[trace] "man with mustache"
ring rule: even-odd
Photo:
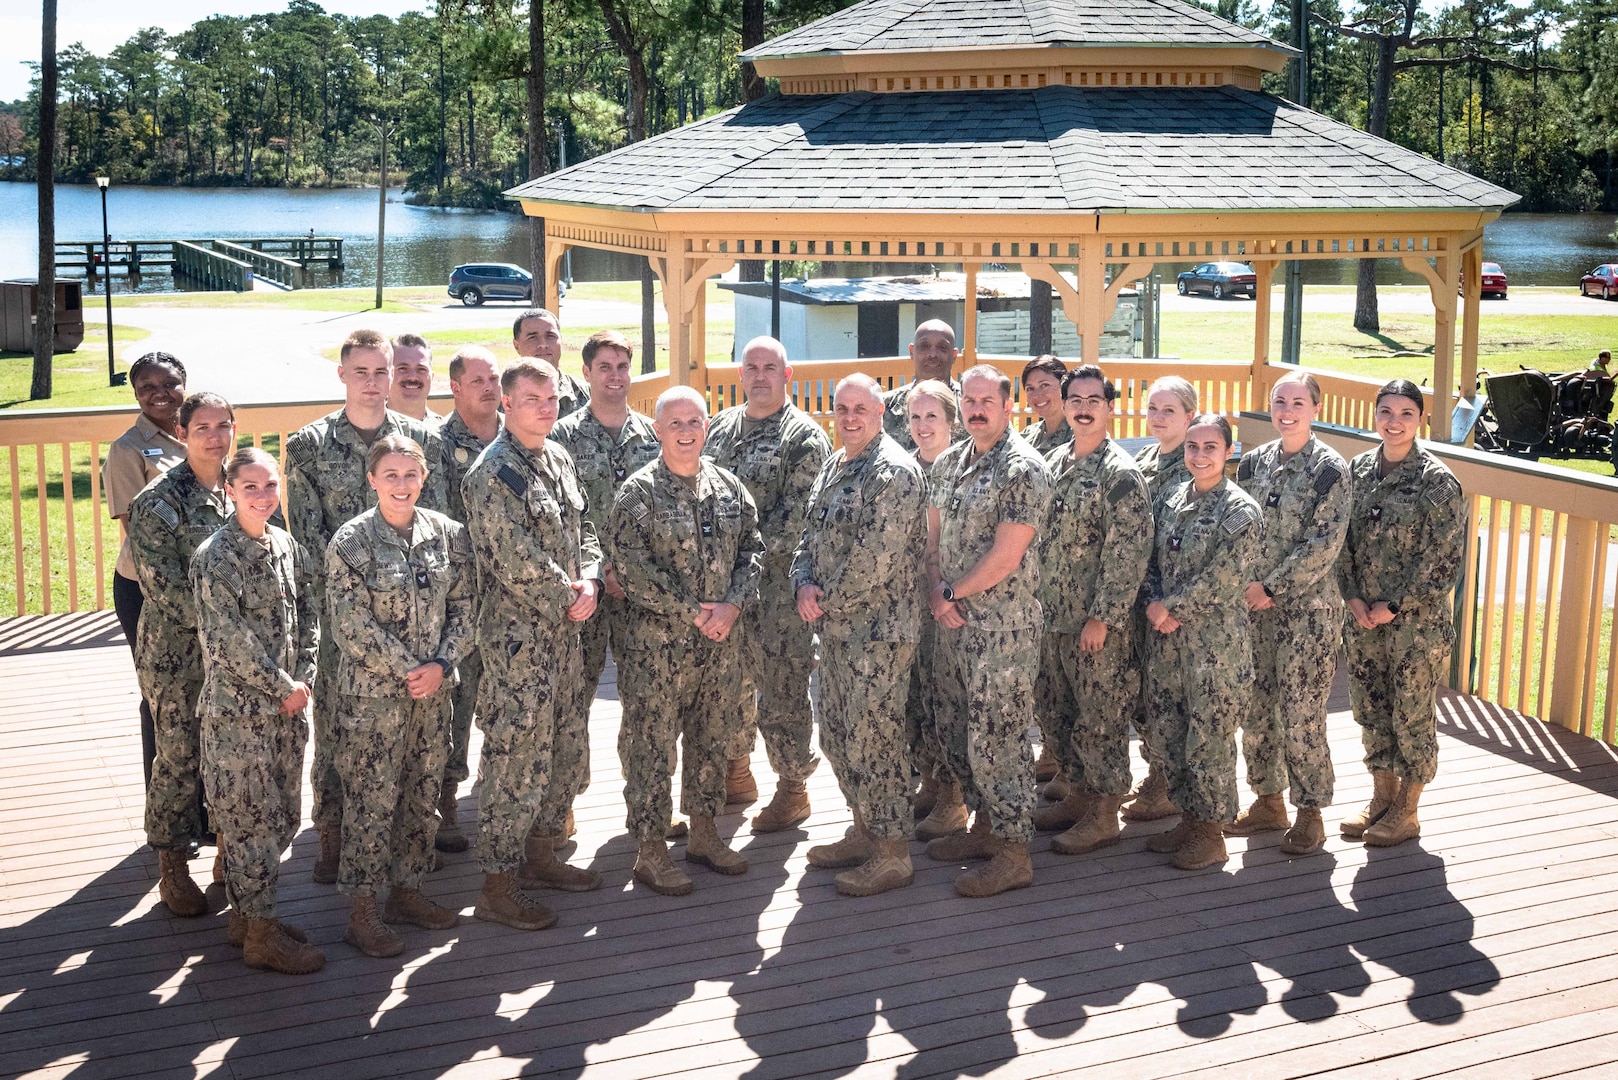
[[[387,402],[390,409],[417,420],[434,425],[440,424],[443,418],[429,409],[428,398],[432,383],[431,348],[425,339],[415,333],[404,333],[392,339],[391,381]]]

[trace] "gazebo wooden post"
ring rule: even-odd
[[[977,328],[978,273],[980,264],[976,262],[964,262],[963,267],[965,275],[962,339],[958,346],[961,352],[964,366],[971,366],[977,362],[977,351],[976,346]]]
[[[546,271],[543,307],[560,317],[560,266],[565,255],[571,246],[547,234],[545,253]]]
[[[663,283],[663,295],[669,326],[668,356],[669,360],[670,385],[691,385],[689,355],[689,307],[686,301],[687,285],[687,260],[683,235],[672,234],[666,237],[666,259],[653,261],[654,270],[658,270]]]
[[[1450,442],[1455,382],[1455,314],[1457,303],[1458,260],[1453,247],[1454,238],[1450,237],[1435,261],[1437,281],[1432,284],[1435,313],[1435,337],[1430,438],[1442,442]]]
[[[1273,272],[1277,264],[1270,260],[1253,260],[1252,265],[1256,274],[1254,348],[1250,382],[1250,409],[1261,410],[1266,409],[1264,369],[1269,364],[1271,328]]]
[[[691,382],[706,394],[708,382],[706,362],[706,323],[707,277],[699,276],[691,285],[691,311],[688,323],[688,347],[690,351],[692,374]]]
[[[1462,397],[1470,401],[1475,399],[1477,385],[1480,317],[1482,249],[1481,238],[1464,250],[1462,258],[1463,294],[1460,383]]]
[[[1080,238],[1077,272],[1077,289],[1080,319],[1078,327],[1081,338],[1081,359],[1084,364],[1099,364],[1101,339],[1106,319],[1107,292],[1105,278],[1104,248],[1100,239],[1091,235]]]

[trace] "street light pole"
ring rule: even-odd
[[[104,234],[103,257],[103,285],[105,296],[106,328],[107,332],[107,364],[109,387],[121,386],[124,380],[115,372],[114,339],[111,294],[110,228],[108,222],[108,205],[107,200],[110,176],[96,176],[95,181],[100,192]],[[42,286],[54,288],[54,283],[42,283]],[[54,326],[48,330],[54,335]]]
[[[371,119],[377,126],[380,142],[380,171],[375,293],[374,307],[380,309],[383,303],[383,282],[386,196],[387,188],[387,145],[389,126],[385,118],[373,115]]]

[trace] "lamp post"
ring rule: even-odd
[[[371,119],[376,126],[379,134],[380,150],[380,171],[376,268],[376,278],[374,307],[380,309],[383,303],[383,280],[386,194],[387,190],[387,139],[392,126],[386,118],[372,114]]]
[[[114,335],[111,296],[111,282],[110,235],[107,198],[111,177],[101,175],[94,178],[100,192],[104,234],[103,255],[104,286],[107,338],[107,362],[109,386],[115,387],[124,384],[125,378],[115,371],[114,348]],[[40,283],[46,287],[54,288],[54,283]]]

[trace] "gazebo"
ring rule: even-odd
[[[645,255],[661,281],[670,323],[669,378],[705,387],[703,304],[706,282],[744,258],[960,263],[972,297],[981,264],[1012,265],[1052,286],[1079,333],[1084,361],[1093,363],[1118,291],[1161,263],[1240,258],[1256,267],[1258,283],[1249,401],[1266,392],[1273,271],[1283,260],[1394,258],[1429,282],[1435,316],[1433,431],[1447,434],[1457,381],[1468,398],[1475,383],[1483,227],[1518,197],[1508,191],[1259,90],[1263,74],[1281,71],[1296,50],[1176,0],[867,0],[777,38],[743,56],[779,82],[781,92],[512,188],[527,214],[544,218],[552,304],[558,263],[566,249],[583,246]],[[975,359],[975,305],[968,303],[960,336],[967,359]],[[1456,319],[1461,322],[1459,379],[1455,370]]]

